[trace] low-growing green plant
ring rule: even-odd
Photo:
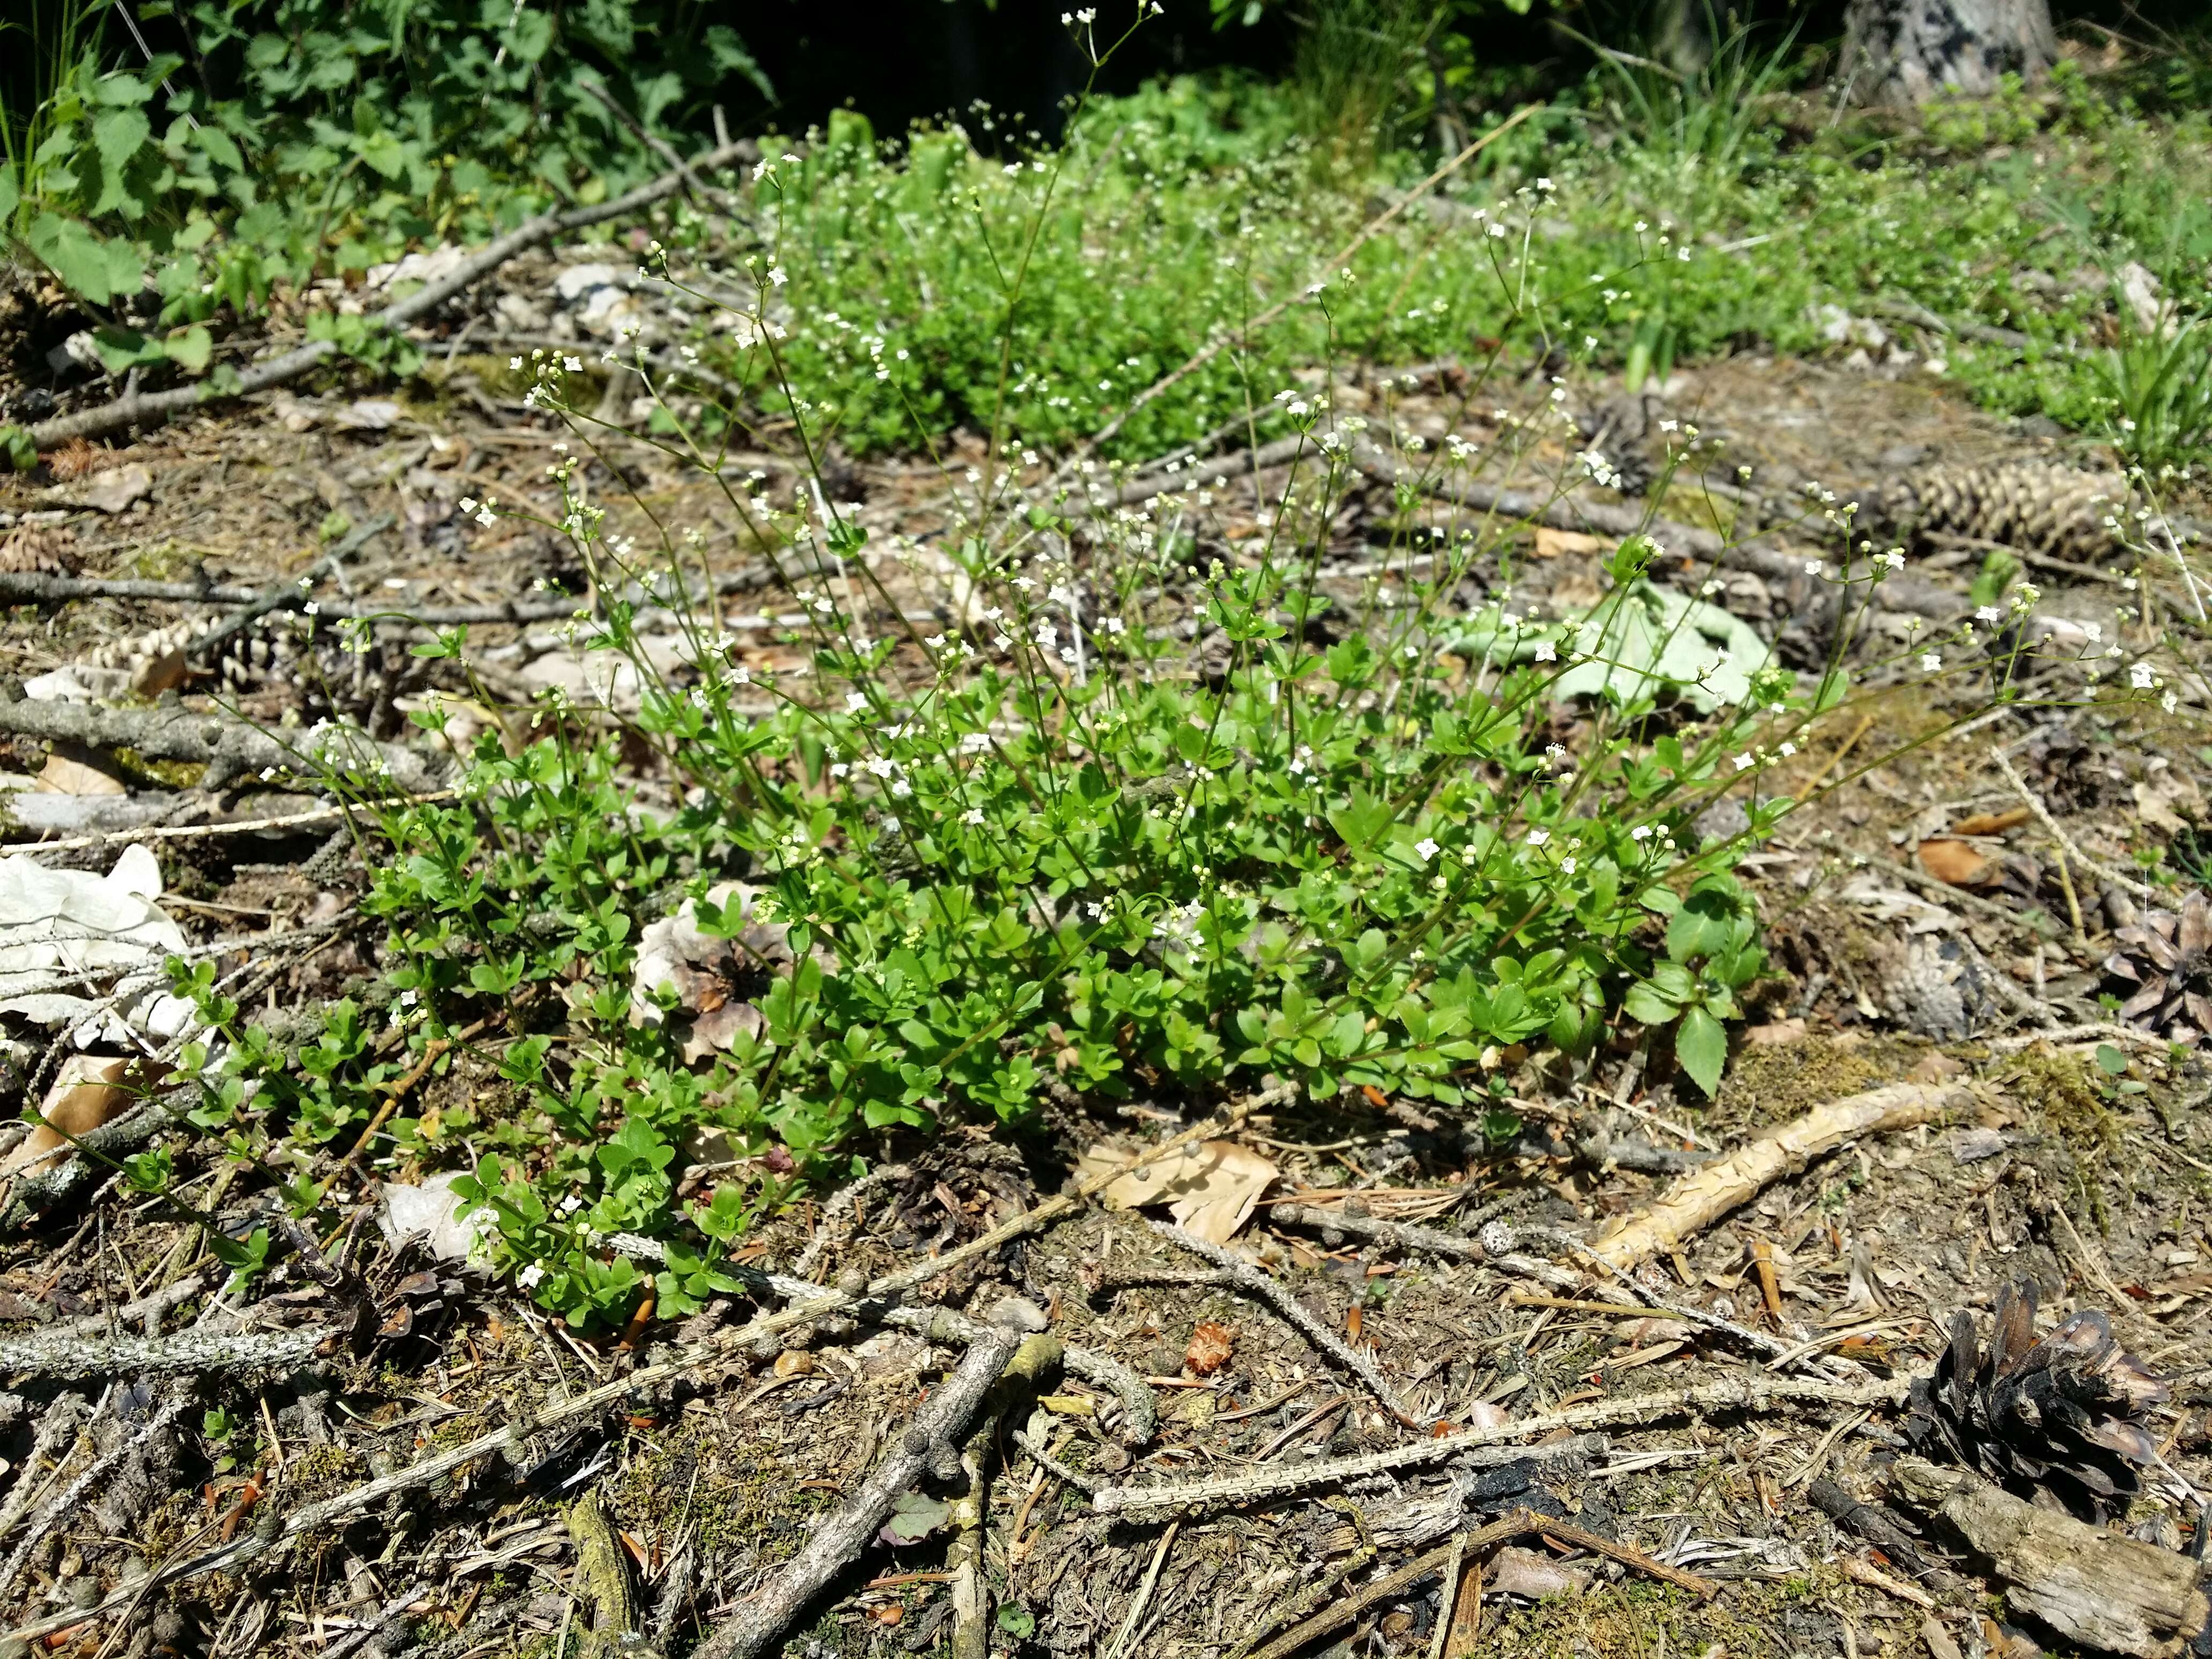
[[[2212,337],[2201,317],[2161,319],[2149,325],[2137,325],[2124,301],[2119,308],[2125,331],[2121,343],[2104,352],[2098,368],[2109,399],[2114,444],[2138,465],[2154,471],[2188,466],[2203,457],[2212,442]]]

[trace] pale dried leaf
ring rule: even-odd
[[[1259,1200],[1279,1173],[1273,1163],[1246,1147],[1227,1140],[1210,1140],[1184,1149],[1172,1156],[1111,1182],[1100,1194],[1110,1207],[1140,1207],[1165,1202],[1178,1225],[1215,1244],[1226,1243],[1249,1219]],[[1127,1155],[1102,1146],[1086,1151],[1079,1162],[1079,1173],[1086,1179],[1109,1174]]]

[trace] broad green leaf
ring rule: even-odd
[[[35,254],[67,288],[93,304],[106,305],[115,291],[111,281],[109,258],[102,243],[81,222],[49,211],[39,214],[28,228],[25,239]]]
[[[1675,1036],[1676,1056],[1682,1068],[1710,1098],[1717,1091],[1727,1059],[1728,1042],[1724,1030],[1717,1019],[1703,1007],[1692,1007],[1684,1012]]]

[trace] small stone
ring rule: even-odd
[[[1486,1257],[1497,1258],[1512,1254],[1517,1249],[1518,1241],[1515,1229],[1502,1220],[1493,1219],[1484,1224],[1477,1232],[1477,1242]]]
[[[749,1352],[754,1359],[761,1363],[774,1363],[783,1351],[783,1342],[775,1333],[764,1333],[752,1341]]]
[[[850,1297],[859,1297],[866,1291],[869,1281],[866,1273],[857,1268],[848,1268],[838,1273],[835,1286],[842,1294]]]
[[[780,1378],[813,1375],[818,1368],[814,1355],[803,1350],[792,1349],[781,1352],[775,1360],[772,1368],[775,1376]]]
[[[927,1455],[931,1449],[931,1438],[927,1431],[918,1426],[910,1426],[902,1437],[902,1448],[910,1455],[918,1456]]]

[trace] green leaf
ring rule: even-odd
[[[1388,802],[1376,799],[1363,789],[1355,791],[1349,803],[1328,813],[1328,820],[1347,846],[1361,849],[1370,845],[1388,830],[1395,817]]]
[[[40,213],[32,222],[24,238],[33,251],[64,285],[85,300],[99,306],[106,304],[115,291],[110,279],[110,264],[104,245],[81,222],[49,211]]]
[[[111,175],[119,173],[151,135],[151,125],[143,111],[136,107],[121,107],[106,110],[93,122],[93,137],[105,170]]]
[[[1667,998],[1656,988],[1648,982],[1641,982],[1631,987],[1623,1001],[1623,1011],[1629,1018],[1646,1025],[1662,1025],[1674,1018],[1679,1007],[1677,1003]]]
[[[163,343],[163,349],[170,361],[189,372],[196,374],[204,371],[211,356],[211,335],[204,326],[194,325],[172,332]]]
[[[1009,1602],[1000,1607],[996,1621],[1000,1628],[1018,1639],[1025,1638],[1032,1634],[1036,1627],[1036,1616],[1027,1609],[1017,1604]]]
[[[1728,1042],[1724,1030],[1717,1019],[1702,1006],[1685,1010],[1675,1038],[1676,1056],[1682,1068],[1709,1098],[1716,1092],[1727,1059]]]

